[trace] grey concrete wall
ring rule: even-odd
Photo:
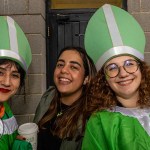
[[[27,77],[25,81],[25,85],[24,89],[10,100],[10,104],[19,124],[21,124],[27,122],[31,122],[33,119],[36,107],[39,102],[42,95],[46,88],[46,58],[45,31],[45,1],[43,0],[0,0],[0,15],[8,15],[15,19],[16,22],[20,25],[22,29],[25,33],[29,41],[32,51],[32,63],[29,69]]]
[[[128,0],[128,10],[136,19],[142,27],[145,33],[146,37],[146,44],[145,53],[145,57],[146,63],[147,61],[149,65],[150,63],[150,1],[148,0]]]

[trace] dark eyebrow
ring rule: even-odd
[[[21,74],[17,71],[13,71],[13,73],[16,73]]]
[[[0,68],[2,70],[7,70],[5,68],[1,67]]]
[[[129,58],[131,59],[128,59],[122,62],[125,63],[123,65],[128,61],[134,61],[139,62],[135,59]],[[112,63],[108,64],[105,68],[107,68],[109,66],[114,64],[118,66],[118,64],[116,63]]]
[[[14,73],[19,73],[18,70],[14,70],[16,71],[11,71]],[[6,71],[6,68],[0,67],[0,69]]]
[[[135,59],[128,59],[123,62],[130,61],[138,61]]]
[[[70,61],[70,63],[79,65],[81,68],[81,64],[75,61]]]
[[[66,62],[62,59],[58,59],[57,63],[58,62]]]
[[[81,67],[81,64],[76,61],[70,61],[71,64],[76,64]],[[59,62],[64,62],[64,63],[66,62],[62,59],[58,59],[57,63],[58,62],[61,61]]]

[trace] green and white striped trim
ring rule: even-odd
[[[17,35],[16,28],[14,22],[15,21],[11,18],[7,16],[7,20],[9,32],[10,46],[11,50],[12,50],[17,53],[18,53],[18,46]]]
[[[0,55],[1,57],[5,57],[10,58],[8,57],[13,58],[20,61],[21,63],[22,61],[23,66],[25,71],[27,71],[27,67],[25,62],[23,58],[18,55],[19,54],[14,51],[16,50],[9,51],[11,50],[5,50],[1,49],[0,51]]]
[[[6,50],[8,49],[0,49],[0,56],[3,58],[4,57],[12,59],[14,58],[14,59],[19,61],[20,62],[21,62],[23,68],[27,73],[27,65],[23,57],[20,56],[18,46],[17,31],[14,20],[11,17],[7,16],[8,31],[9,35],[10,47],[10,49]]]
[[[119,30],[116,22],[115,19],[112,9],[110,5],[104,5],[103,8],[104,13],[107,24],[109,31],[112,42],[112,43],[114,47],[119,45],[122,46],[123,44],[123,43]]]
[[[14,116],[11,117],[11,118],[3,120],[0,120],[0,135],[7,135],[5,134],[9,135],[13,133],[18,129],[18,125],[16,120]]]
[[[130,55],[135,56],[141,60],[144,60],[144,58],[143,54],[142,54],[138,51],[131,47],[127,46],[116,46],[118,47],[114,47],[105,52],[98,60],[96,63],[96,68],[98,72],[104,64],[108,61],[110,60],[108,58],[112,59],[113,57],[117,57],[117,56],[125,54],[123,55]]]

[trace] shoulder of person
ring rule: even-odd
[[[53,98],[55,93],[55,89],[56,90],[54,86],[50,86],[44,93],[45,94],[43,94],[41,99],[44,98],[44,99],[48,97],[52,97]]]
[[[101,120],[112,117],[113,114],[111,114],[113,113],[107,110],[102,110],[100,111],[94,112],[90,117],[88,120],[88,122],[92,122],[98,120],[100,121]]]
[[[42,96],[40,101],[36,109],[35,116],[33,121],[36,123],[40,122],[39,121],[47,111],[51,102],[54,97],[55,93],[56,90],[54,86],[50,86],[45,92]]]
[[[11,110],[10,106],[7,101],[3,103],[3,104],[5,108],[5,115],[3,116],[3,120],[5,118],[6,120],[9,116],[9,118],[13,116],[12,110]]]
[[[41,98],[40,102],[39,102],[38,106],[47,106],[49,103],[50,105],[50,103],[54,97],[55,93],[55,87],[54,86],[50,86],[44,93]]]

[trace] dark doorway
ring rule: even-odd
[[[79,46],[84,47],[83,38],[84,38],[84,34],[87,23],[91,16],[95,11],[94,9],[90,9],[84,10],[86,9],[82,10],[61,10],[57,11],[56,9],[54,12],[54,10],[47,14],[47,27],[48,31],[47,38],[47,87],[50,87],[48,86],[53,85],[53,73],[56,62],[57,57],[59,52],[63,47],[70,46]]]
[[[84,47],[84,42],[83,42],[85,30],[87,25],[88,21],[92,15],[96,10],[97,9],[67,9],[63,10],[59,9],[58,10],[54,9],[50,9],[48,6],[50,5],[48,0],[46,6],[47,6],[46,19],[46,26],[47,32],[46,43],[47,57],[46,59],[47,63],[46,69],[47,67],[46,73],[47,71],[47,88],[52,85],[54,84],[53,81],[53,75],[54,69],[59,51],[64,47],[69,46],[79,46]],[[125,2],[124,5],[124,9],[127,9],[126,4]]]

